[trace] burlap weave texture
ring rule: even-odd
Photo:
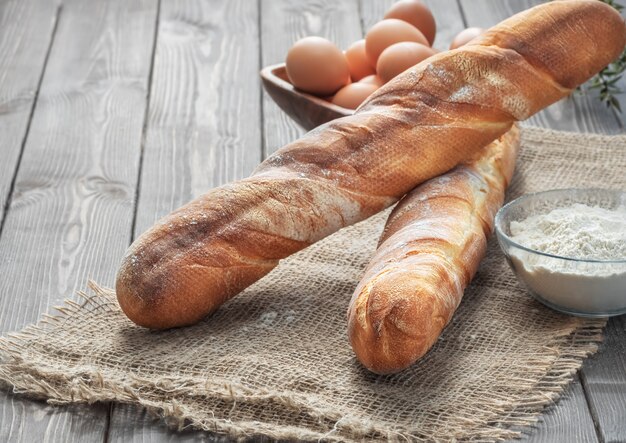
[[[80,304],[69,302],[60,313],[1,342],[0,380],[17,392],[59,403],[114,401],[143,405],[162,415],[173,427],[191,426],[246,438],[261,434],[282,439],[372,440],[383,439],[438,441],[458,440],[491,441],[518,436],[520,426],[532,424],[542,409],[556,399],[586,356],[595,351],[605,320],[587,320],[557,314],[531,299],[514,278],[493,238],[488,253],[452,322],[432,350],[418,364],[395,376],[376,376],[363,369],[355,359],[346,337],[346,310],[353,291],[376,244],[385,220],[386,212],[340,232],[287,259],[275,270],[197,326],[161,332],[149,331],[133,325],[119,310],[113,292],[94,287]],[[609,137],[565,133],[525,127],[517,171],[508,193],[509,200],[527,192],[566,187],[626,188],[626,136]]]

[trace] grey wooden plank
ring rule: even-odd
[[[575,94],[569,98],[556,103],[528,120],[529,124],[560,130],[612,134],[621,132],[621,127],[614,113],[608,109],[591,94]],[[490,27],[507,17],[542,2],[541,0],[459,0],[469,26],[478,26],[486,28]]]
[[[123,0],[96,2],[70,0],[65,4],[37,103],[0,244],[0,269],[7,278],[0,281],[0,315],[2,331],[16,330],[33,321],[53,304],[83,288],[89,276],[109,286],[113,283],[116,265],[128,244],[140,149],[149,62],[153,35],[155,4],[154,0],[140,0],[131,4]]]
[[[53,302],[58,302],[84,285],[87,274],[108,285],[113,281],[115,264],[127,245],[137,170],[148,65],[144,60],[150,53],[153,0],[144,0],[130,8],[122,1],[89,4],[76,0],[65,5],[57,36],[43,81],[0,245],[1,256],[0,269],[12,278],[1,281],[3,330],[15,330],[32,321]],[[23,295],[19,297],[9,297],[5,294]]]
[[[42,3],[35,0],[16,0],[3,2],[0,6],[0,132],[4,135],[0,141],[0,150],[2,157],[0,164],[0,234],[5,209],[11,190],[11,186],[17,170],[41,80],[56,27],[59,6],[53,2]],[[33,421],[47,421],[46,427],[56,422],[62,425],[70,425],[76,421],[68,420],[67,414],[59,413],[53,414],[53,418],[47,417],[51,409],[5,392],[0,397],[0,441],[19,441],[31,426]]]
[[[460,9],[456,0],[424,0],[424,2],[431,10],[435,18],[437,28],[436,37],[433,46],[439,50],[447,50],[452,40],[456,34],[465,28]],[[372,26],[383,18],[384,14],[387,10],[394,2],[394,0],[360,0],[361,13],[364,31],[366,31]]]
[[[147,84],[147,72],[152,44],[156,10],[154,0],[92,2],[68,0],[63,6],[33,115],[0,241],[0,271],[5,277],[0,282],[0,328],[2,332],[19,329],[39,318],[41,314],[84,287],[89,276],[105,284],[112,284],[116,265],[128,243],[131,226]],[[5,441],[103,441],[107,420],[107,407],[49,408],[43,404],[3,395],[0,404],[0,440]]]
[[[581,442],[590,443],[598,441],[594,428],[594,424],[584,396],[583,389],[580,381],[577,376],[570,386],[564,392],[557,404],[547,408],[545,412],[541,415],[535,427],[522,429],[524,433],[521,441],[536,443],[561,443]]]
[[[299,2],[292,0],[261,0],[261,25],[262,59],[263,66],[283,62],[291,45],[301,38],[315,35],[329,39],[342,49],[347,48],[353,42],[362,38],[363,34],[360,22],[357,0],[336,1],[322,0]],[[284,114],[265,92],[263,99],[264,135],[264,157],[272,153],[277,149],[306,132]]]
[[[36,96],[56,24],[58,5],[52,1],[42,2],[35,0],[9,0],[0,3],[0,132],[3,136],[0,140],[0,153],[2,157],[0,164],[0,226],[4,216],[5,207],[22,151]]]
[[[16,442],[92,442],[102,442],[105,429],[105,421],[108,408],[107,404],[97,404],[90,406],[59,407],[47,405],[41,402],[28,400],[3,392],[0,396],[0,441],[9,443]]]
[[[259,70],[260,56],[258,3],[247,0],[226,1],[216,0],[162,1],[154,63],[139,195],[134,235],[138,235],[154,223],[157,219],[211,188],[249,175],[261,160],[261,114]],[[111,410],[108,441],[133,442],[149,441],[156,442],[177,440],[190,441],[223,441],[210,433],[189,431],[181,434],[170,431],[162,421],[153,419],[143,409],[127,405],[113,404]]]
[[[605,341],[596,355],[586,361],[581,372],[581,376],[593,416],[597,423],[599,432],[602,439],[605,443],[614,442],[626,442],[626,316],[611,318],[605,331]]]
[[[230,1],[210,0],[185,0],[162,2],[147,127],[134,236],[140,234],[159,218],[213,187],[249,175],[261,160],[261,119],[260,102],[258,20],[257,3],[244,0]]]
[[[115,406],[115,411],[111,416],[108,439],[107,441],[111,442],[115,441],[140,443],[141,442],[151,443],[164,442],[196,442],[225,443],[233,440],[225,436],[207,432],[201,432],[191,429],[187,429],[179,431],[167,428],[164,422],[157,417],[151,415],[143,408],[131,405],[124,404],[124,405],[119,404]]]

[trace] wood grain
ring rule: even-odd
[[[586,361],[582,369],[581,376],[592,414],[598,426],[598,430],[602,440],[607,443],[612,442],[626,442],[626,316],[611,318],[605,331],[605,341],[596,355]]]
[[[258,32],[258,15],[256,4],[246,0],[228,1],[183,0],[179,1],[164,1],[161,8],[153,77],[136,221],[135,236],[147,229],[159,218],[213,187],[249,175],[261,160],[259,53]]]
[[[63,6],[38,97],[0,242],[0,271],[5,277],[0,282],[0,322],[2,332],[19,329],[39,318],[41,314],[85,286],[87,278],[92,277],[104,284],[112,284],[116,264],[127,245],[131,226],[133,201],[139,156],[148,71],[156,9],[153,0],[91,2],[68,0]],[[84,408],[51,408],[36,402],[3,396],[0,405],[0,441],[103,441],[107,422],[106,407]]]
[[[232,441],[230,438],[224,436],[206,432],[195,431],[191,429],[180,431],[168,429],[163,421],[150,415],[145,409],[130,405],[115,405],[115,410],[111,417],[107,442],[160,443],[173,442],[190,443],[194,442],[209,443],[226,443]]]
[[[37,103],[0,244],[0,270],[12,278],[0,280],[0,294],[15,294],[0,301],[0,315],[3,331],[19,329],[36,319],[53,304],[85,287],[86,279],[91,277],[104,284],[112,285],[116,265],[128,242],[139,155],[155,7],[153,0],[142,0],[131,5],[123,0],[87,4],[79,0],[74,0],[65,4]]]
[[[249,175],[261,160],[261,116],[259,68],[260,60],[258,3],[247,0],[226,1],[216,0],[162,1],[156,47],[134,236],[139,235],[159,218],[213,187]],[[198,432],[179,435],[168,430],[164,423],[148,416],[145,410],[125,405],[114,404],[111,409],[109,441],[131,442],[184,440],[221,441],[209,433]]]
[[[608,109],[591,94],[584,94],[574,93],[571,97],[556,103],[527,120],[529,124],[567,131],[613,134],[621,132],[621,128],[615,114]],[[512,15],[542,2],[541,0],[459,0],[468,26],[478,26],[487,28]]]
[[[18,165],[35,102],[36,95],[44,68],[57,19],[58,5],[51,1],[42,3],[36,0],[9,0],[0,3],[0,134],[0,150],[2,157],[0,164],[0,227],[4,216],[4,212]]]
[[[304,2],[298,2],[291,0],[261,0],[261,21],[262,65],[266,66],[283,62],[288,50],[298,39],[308,36],[320,36],[328,39],[343,49],[363,36],[359,15],[357,0],[334,1],[330,0],[316,0]],[[282,111],[265,92],[263,96],[264,158],[287,143],[296,139],[305,132]]]
[[[106,404],[97,404],[89,406],[81,406],[63,407],[46,405],[45,403],[26,399],[3,392],[0,396],[0,442],[23,442],[27,443],[44,441],[49,442],[102,442],[106,427],[106,416],[108,408]]]
[[[560,442],[564,443],[579,442],[592,443],[598,441],[592,418],[585,398],[580,380],[577,376],[572,383],[565,391],[557,404],[547,408],[539,418],[539,422],[534,427],[522,429],[524,433],[522,441],[536,443],[555,443]]]

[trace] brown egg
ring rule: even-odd
[[[370,75],[363,78],[358,82],[360,83],[371,84],[375,85],[379,87],[383,85],[384,83],[382,79],[377,75]]]
[[[348,109],[355,109],[370,95],[376,90],[378,89],[378,86],[371,84],[357,82],[346,86],[339,90],[332,99],[332,103]]]
[[[436,31],[436,24],[433,15],[428,7],[419,0],[400,0],[391,7],[384,16],[385,19],[393,18],[402,20],[409,23],[421,31],[428,41],[429,45],[432,45],[435,39]]]
[[[390,46],[383,51],[378,60],[377,67],[378,74],[385,83],[404,71],[426,59],[436,53],[433,49],[420,43],[410,42],[400,42]]]
[[[475,27],[471,27],[462,31],[456,35],[451,44],[450,47],[451,50],[462,46],[468,43],[475,38],[486,31],[482,28]]]
[[[365,40],[361,39],[352,44],[345,52],[345,56],[348,62],[351,78],[353,81],[357,81],[369,75],[375,74],[374,68],[370,65],[365,52]]]
[[[415,27],[404,21],[396,19],[385,19],[374,25],[368,32],[365,38],[366,44],[366,51],[368,59],[371,65],[375,67],[378,59],[383,50],[395,43],[406,41],[411,41],[428,45],[428,41],[424,35]]]
[[[286,70],[290,82],[297,88],[310,93],[322,96],[332,94],[350,81],[350,74],[347,60],[342,51],[329,41],[320,37],[306,37],[296,42],[289,50],[286,59]]]

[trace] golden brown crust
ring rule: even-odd
[[[551,8],[531,8],[506,20],[499,25],[497,31],[493,28],[471,42],[467,47],[491,45],[510,48],[519,54],[536,69],[543,72],[564,88],[573,89],[606,66],[607,62],[596,56],[612,46],[616,40],[623,43],[624,22],[611,6],[597,0],[574,2],[576,7],[569,7],[573,0],[553,1]],[[574,70],[572,61],[567,54],[567,48],[576,48],[577,66]],[[540,21],[543,26],[528,26],[527,23]],[[617,57],[618,53],[610,56],[611,60]]]
[[[351,344],[359,360],[370,370],[377,373],[393,373],[406,368],[426,353],[434,343],[453,315],[486,250],[487,238],[492,228],[495,213],[502,204],[506,187],[512,176],[520,139],[519,128],[515,125],[509,132],[485,148],[475,161],[466,163],[443,175],[428,181],[407,194],[390,214],[378,248],[355,291],[348,312],[348,328]]]
[[[486,43],[439,54],[409,70],[381,88],[352,116],[334,121],[313,131],[269,157],[251,177],[213,190],[164,218],[131,245],[119,270],[116,284],[117,296],[123,311],[137,324],[154,328],[166,328],[194,323],[272,269],[279,260],[345,226],[364,219],[390,205],[419,183],[443,173],[470,157],[510,128],[514,120],[524,119],[569,93],[571,87],[617,56],[624,46],[624,26],[618,14],[601,6],[597,1],[551,2],[493,28]],[[565,24],[584,13],[586,18],[575,26],[583,34],[599,33],[598,22],[602,21],[601,33],[612,37],[602,40],[602,46],[580,39],[564,48],[554,29],[554,21]],[[549,60],[530,46],[542,35],[547,41],[540,49],[551,54]],[[494,40],[504,32],[509,36],[500,43]],[[558,61],[556,71],[549,66],[550,59]],[[580,57],[579,53],[593,51],[593,56]]]

